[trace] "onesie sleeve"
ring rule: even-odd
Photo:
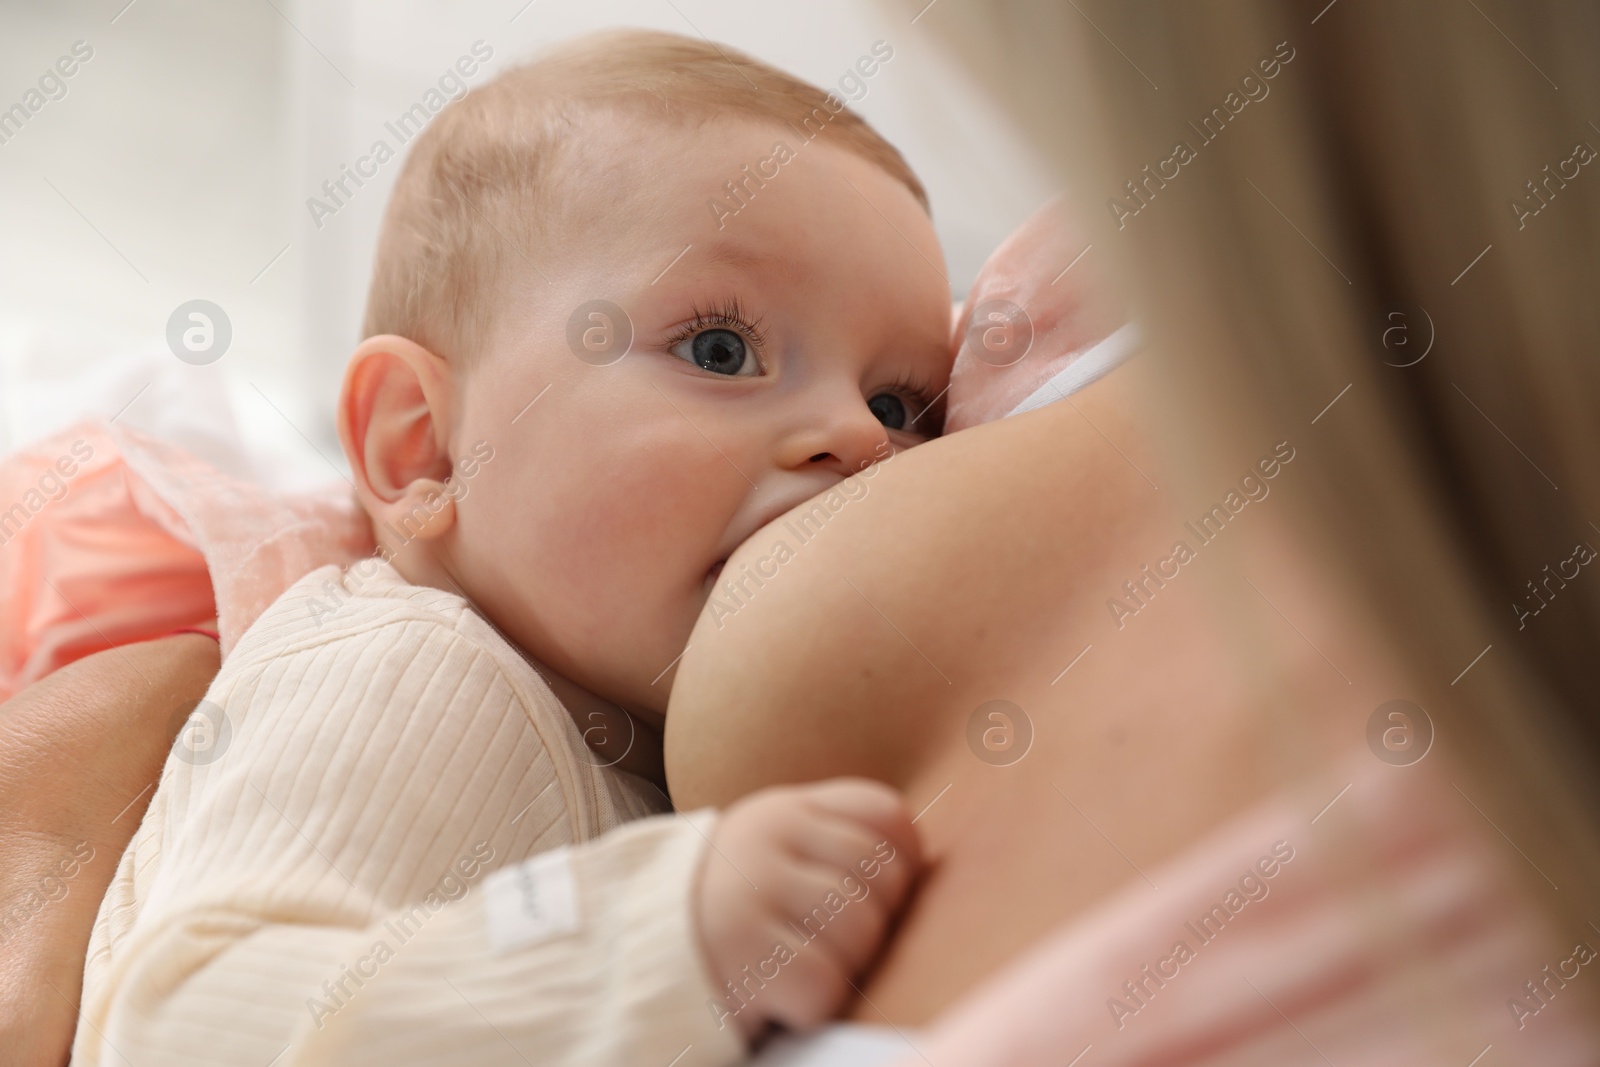
[[[559,848],[475,879],[465,874],[436,893],[359,928],[273,921],[271,916],[220,912],[176,917],[132,952],[100,1038],[100,1062],[290,1066],[431,1064],[718,1067],[742,1060],[747,1050],[732,1024],[720,1021],[692,922],[695,876],[716,815],[709,810],[691,815],[662,815],[635,822],[582,845]]]
[[[746,1048],[711,989],[692,920],[695,878],[716,815],[710,812],[657,816],[616,830],[589,844],[555,850],[491,875],[459,905],[445,909],[396,952],[394,960],[341,1006],[326,1002],[305,1015],[297,1035],[305,1064],[387,1064],[413,1062],[468,1062],[478,1065],[635,1065],[651,1067],[728,1064],[743,1059]]]

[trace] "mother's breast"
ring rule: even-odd
[[[1054,406],[920,445],[862,472],[863,491],[820,517],[810,501],[760,530],[730,557],[721,575],[756,575],[732,610],[713,601],[699,619],[674,680],[665,736],[668,780],[678,806],[725,803],[762,785],[856,773],[904,786],[918,766],[943,747],[939,731],[993,694],[997,678],[1033,671],[1055,656],[1056,626],[1095,599],[1084,581],[1127,531],[1125,494],[1133,491],[1124,462],[1071,406]]]

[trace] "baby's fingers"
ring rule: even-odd
[[[816,851],[802,850],[802,854],[812,855],[819,860],[831,859],[870,878],[891,866],[898,868],[897,874],[908,879],[921,866],[921,848],[909,809],[898,792],[881,783],[861,778],[838,778],[802,787],[802,798],[806,808],[827,823],[850,823],[873,838],[870,853],[846,857],[835,857],[822,852],[833,842],[819,835]]]
[[[783,917],[781,940],[790,951],[769,993],[768,1009],[772,1018],[794,1029],[818,1024],[834,1014],[848,995],[851,979],[876,952],[887,928],[889,912],[869,897],[852,898],[840,890],[838,877],[824,867],[797,867],[785,881],[767,888],[774,914]]]

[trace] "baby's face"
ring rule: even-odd
[[[805,144],[788,128],[729,120],[687,130],[651,128],[620,118],[585,144],[585,170],[593,176],[584,204],[567,206],[557,251],[532,255],[537,271],[507,246],[514,281],[486,351],[460,384],[451,442],[458,456],[482,440],[495,449],[458,504],[456,530],[439,546],[456,579],[494,623],[538,660],[594,693],[653,719],[665,710],[674,664],[727,556],[757,528],[871,463],[936,433],[934,402],[949,382],[950,291],[931,221],[905,187],[875,165],[829,143],[827,130]],[[725,183],[745,179],[745,166],[770,176],[737,213]],[[626,315],[576,316],[581,307],[603,299]],[[605,334],[632,329],[627,355]],[[794,155],[786,164],[771,159],[780,139]]]

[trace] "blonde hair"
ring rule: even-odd
[[[1506,853],[1566,932],[1588,937],[1584,907],[1600,889],[1600,698],[1600,574],[1548,576],[1580,541],[1600,545],[1600,320],[1593,289],[1600,270],[1600,175],[1581,174],[1600,139],[1587,107],[1600,97],[1600,9],[1495,4],[1493,15],[1453,2],[1285,5],[1273,0],[1092,5],[1090,12],[1017,0],[973,0],[937,9],[926,22],[993,88],[1071,183],[1097,255],[1108,255],[1167,374],[1169,426],[1187,456],[1239,453],[1286,427],[1317,455],[1298,516],[1306,542],[1376,618],[1373,637],[1398,654],[1474,802],[1531,860]],[[1262,78],[1279,49],[1293,54],[1258,100],[1242,76]],[[1415,346],[1404,355],[1387,329],[1404,323]],[[1175,155],[1174,141],[1188,141],[1198,157],[1151,168]],[[1195,129],[1225,103],[1216,131]]]
[[[584,183],[583,133],[597,115],[623,107],[656,124],[692,124],[732,116],[826,132],[828,142],[861,156],[904,184],[926,211],[927,194],[899,152],[834,95],[729,48],[673,34],[639,30],[598,32],[566,43],[534,62],[509,70],[444,109],[416,140],[397,180],[380,232],[362,335],[401,334],[447,359],[467,361],[483,342],[508,270],[537,269],[541,243],[573,204]]]

